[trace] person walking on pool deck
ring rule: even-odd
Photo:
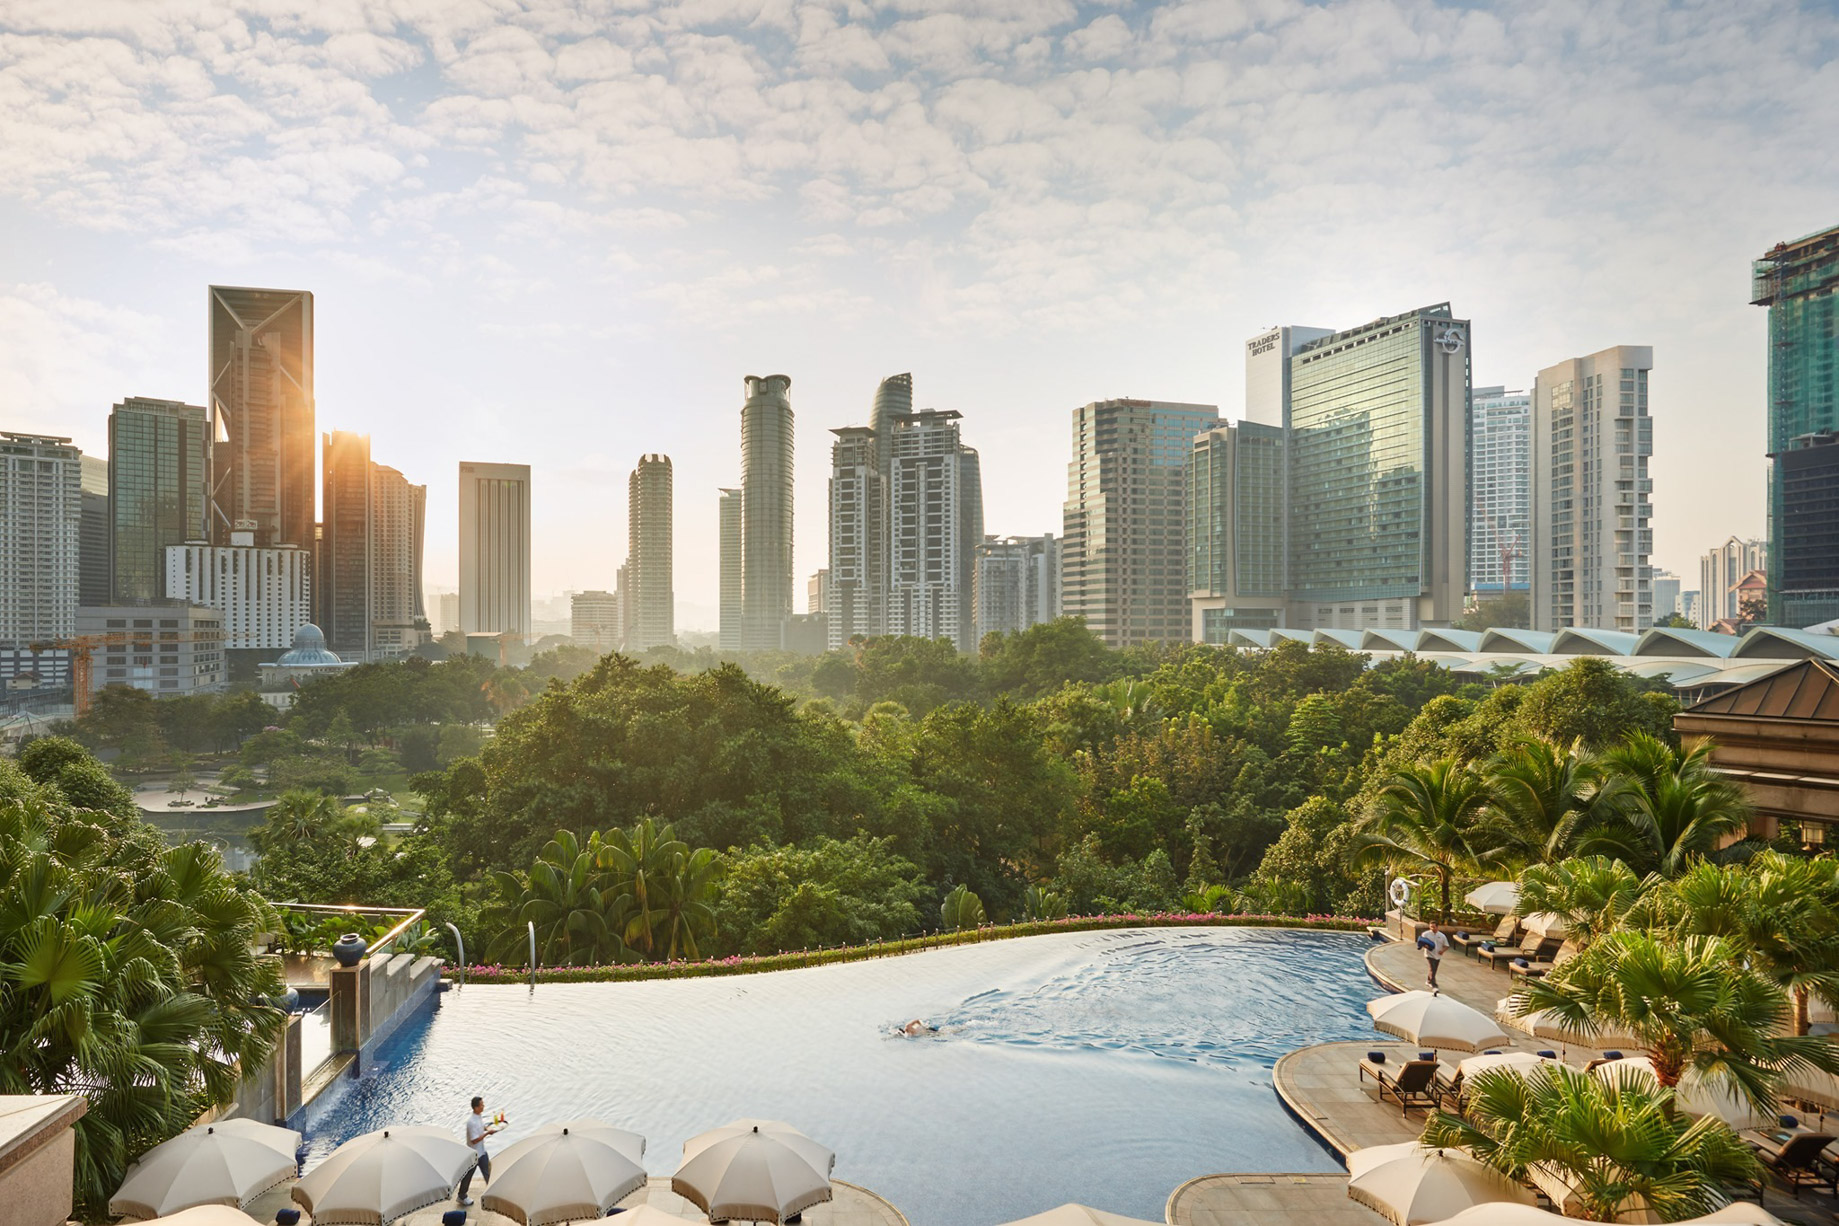
[[[475,1167],[468,1171],[460,1183],[457,1195],[458,1204],[469,1207],[473,1202],[468,1194],[474,1173],[482,1173],[488,1184],[491,1178],[491,1166],[485,1143],[486,1138],[500,1130],[504,1123],[502,1115],[489,1123],[484,1116],[484,1099],[475,1095],[471,1100],[471,1112],[467,1117],[465,1125],[465,1141],[476,1154]]]
[[[1424,950],[1427,966],[1427,984],[1434,993],[1439,991],[1437,976],[1441,959],[1449,945],[1448,937],[1440,931],[1438,922],[1433,920],[1429,924],[1427,930],[1419,936],[1417,943]]]

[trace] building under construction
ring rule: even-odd
[[[1839,446],[1833,441],[1839,430],[1839,230],[1838,226],[1774,247],[1753,264],[1752,304],[1768,307],[1768,452],[1771,462],[1769,492],[1769,620],[1776,625],[1807,626],[1839,617]]]

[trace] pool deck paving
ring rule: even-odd
[[[1209,1175],[1183,1184],[1169,1197],[1165,1217],[1174,1226],[1383,1226],[1387,1219],[1349,1198],[1345,1174],[1278,1174]]]

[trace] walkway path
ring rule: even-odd
[[[1331,1174],[1245,1174],[1207,1176],[1185,1183],[1169,1197],[1165,1219],[1174,1226],[1384,1226],[1386,1219],[1348,1197],[1346,1176]]]

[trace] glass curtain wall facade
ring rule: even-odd
[[[1824,490],[1830,478],[1830,451],[1802,457],[1794,453],[1821,445],[1820,438],[1839,432],[1839,226],[1773,248],[1752,266],[1752,303],[1768,308],[1768,452],[1772,462],[1769,495],[1769,620],[1777,625],[1808,626],[1839,617],[1839,582],[1813,551],[1839,531],[1839,507]]]
[[[1447,303],[1367,324],[1302,346],[1292,360],[1290,419],[1290,519],[1289,574],[1294,624],[1302,628],[1409,628],[1447,624],[1461,612],[1468,570],[1469,322],[1455,319]]]
[[[136,397],[114,405],[110,418],[111,604],[149,604],[165,599],[165,547],[205,537],[210,457],[210,427],[205,408],[176,402]]]
[[[1474,506],[1470,534],[1469,582],[1475,592],[1526,591],[1530,582],[1528,547],[1531,535],[1531,394],[1498,386],[1473,389],[1471,487]]]
[[[1267,629],[1281,624],[1284,607],[1285,442],[1281,427],[1246,421],[1205,431],[1194,439],[1187,474],[1188,587],[1193,622],[1191,632],[1197,642],[1222,643],[1233,629]]]
[[[313,336],[313,296],[307,291],[211,286],[208,290],[210,412],[221,443],[212,449],[211,528],[216,543],[226,544],[238,521],[253,521],[257,544],[313,547],[315,518],[315,426]]]

